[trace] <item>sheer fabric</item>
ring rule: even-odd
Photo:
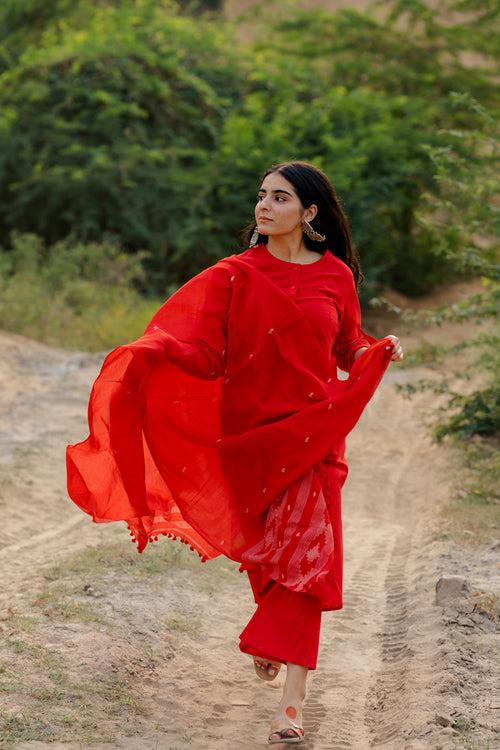
[[[284,587],[320,596],[324,609],[342,607],[340,586],[332,584],[332,569],[341,570],[342,550],[335,548],[335,524],[338,536],[340,490],[348,470],[344,454],[345,440],[377,387],[389,363],[393,346],[390,339],[375,340],[360,328],[359,305],[350,268],[329,252],[315,263],[299,268],[273,257],[262,244],[243,253],[227,256],[188,281],[162,305],[138,340],[114,349],[106,358],[91,391],[88,413],[90,434],[85,441],[67,447],[67,490],[73,501],[97,523],[125,521],[140,552],[161,534],[180,539],[197,551],[203,561],[223,554],[241,563],[241,570],[253,570],[256,591],[277,578]],[[350,373],[347,380],[337,379],[337,364]],[[354,362],[354,353],[361,345],[370,347]]]

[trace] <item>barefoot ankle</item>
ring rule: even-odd
[[[306,695],[306,689],[296,689],[298,688],[290,689],[285,686],[282,697],[282,702],[288,701],[293,703],[294,702],[300,704],[304,702]]]

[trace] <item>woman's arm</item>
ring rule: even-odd
[[[349,373],[354,362],[371,344],[378,340],[366,333],[361,326],[361,314],[359,301],[352,273],[349,268],[345,280],[342,311],[339,329],[333,347],[333,351],[339,368]]]

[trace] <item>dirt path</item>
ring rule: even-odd
[[[3,747],[30,748],[79,748],[94,747],[243,750],[263,746],[283,677],[268,686],[256,678],[249,659],[237,650],[237,636],[254,610],[247,581],[232,562],[220,558],[204,565],[184,546],[162,538],[139,557],[124,525],[95,525],[66,498],[64,446],[86,435],[85,416],[89,389],[103,356],[63,352],[16,336],[0,335],[0,485],[2,590],[0,600]],[[493,569],[493,547],[466,559],[439,538],[437,511],[449,496],[451,479],[458,470],[456,454],[432,444],[424,422],[436,396],[426,393],[409,400],[394,390],[394,383],[411,381],[427,372],[424,368],[404,370],[393,363],[348,443],[350,471],[343,497],[345,562],[343,611],[324,614],[318,669],[310,675],[304,713],[307,749],[334,750],[381,747],[399,750],[426,748],[493,748],[494,677],[488,651],[492,646],[493,630],[483,617],[462,628],[458,608],[434,606],[434,585],[441,572],[461,572],[466,564],[472,585],[484,584],[484,571]],[[451,719],[454,726],[442,726],[436,715]]]

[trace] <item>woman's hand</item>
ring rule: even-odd
[[[394,335],[390,334],[384,338],[390,338],[394,343],[394,348],[393,353],[391,357],[391,361],[398,361],[402,360],[404,355],[403,350],[398,337]]]

